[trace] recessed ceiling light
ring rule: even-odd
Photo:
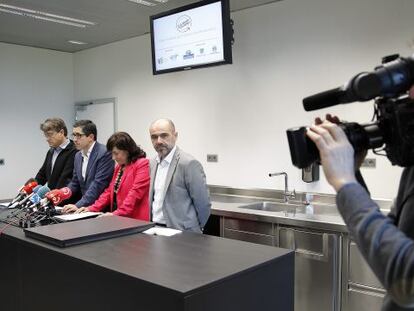
[[[81,45],[87,44],[87,43],[79,41],[73,40],[69,40],[68,42],[72,44]]]
[[[70,17],[58,15],[40,11],[19,7],[6,4],[0,2],[0,12],[8,13],[21,16],[28,17],[40,20],[53,22],[67,25],[77,27],[84,28],[88,26],[92,26],[96,25],[96,23],[84,20],[72,18]]]

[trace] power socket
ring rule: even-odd
[[[376,168],[376,159],[374,158],[365,158],[361,166],[361,167],[366,168]]]
[[[216,154],[207,154],[207,162],[218,162],[218,155]]]

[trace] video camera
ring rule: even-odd
[[[365,124],[343,122],[339,124],[356,152],[364,150],[373,149],[375,154],[381,154],[382,150],[394,166],[398,165],[404,167],[414,165],[414,101],[410,99],[406,93],[414,83],[414,56],[404,58],[396,54],[382,58],[382,65],[377,67],[371,72],[363,72],[356,75],[347,83],[341,87],[333,89],[304,98],[303,103],[305,111],[310,111],[325,108],[331,106],[358,101],[367,101],[375,98],[374,111],[374,122]],[[320,160],[318,148],[306,135],[306,127],[288,128],[287,133],[292,162],[297,168],[304,168]]]

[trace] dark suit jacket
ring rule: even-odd
[[[82,168],[83,158],[80,150],[75,155],[73,176],[72,180],[68,186],[72,191],[73,194],[81,194],[81,199],[76,204],[77,207],[86,207],[94,203],[95,201],[108,186],[111,180],[113,173],[115,164],[111,157],[111,153],[107,151],[106,147],[100,143],[96,142],[91,152],[86,171],[86,180],[83,179],[82,174]]]
[[[60,152],[55,162],[53,172],[51,171],[52,159],[54,149],[50,148],[46,155],[44,162],[42,166],[37,174],[35,178],[38,183],[42,185],[47,184],[50,189],[56,189],[64,187],[68,185],[72,178],[74,163],[74,158],[77,150],[71,140],[67,147]]]

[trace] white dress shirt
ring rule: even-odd
[[[160,160],[159,155],[157,155],[156,160],[158,164],[154,183],[154,198],[152,204],[152,221],[158,223],[165,224],[166,222],[163,214],[162,207],[164,198],[163,195],[165,187],[167,175],[171,162],[176,151],[176,146],[175,146],[166,157],[161,161]]]
[[[62,143],[59,147],[55,148],[54,149],[53,155],[52,155],[51,172],[53,172],[53,169],[57,158],[61,151],[67,147],[69,145],[70,141],[69,139],[66,139],[64,143]]]
[[[86,180],[86,174],[88,163],[90,156],[91,153],[94,146],[96,142],[93,142],[89,149],[88,150],[86,154],[85,154],[83,150],[81,152],[83,158],[82,167],[82,174],[83,180]]]

